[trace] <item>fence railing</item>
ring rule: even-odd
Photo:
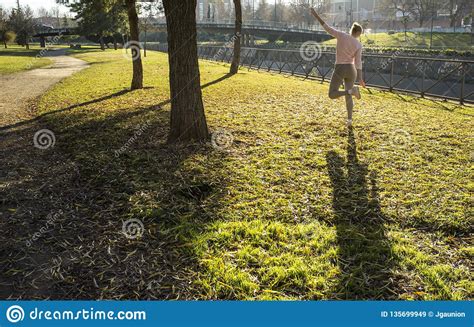
[[[303,32],[307,32],[314,31],[312,32],[325,31],[320,24],[310,24],[302,22],[298,23],[278,22],[272,21],[250,20],[245,20],[243,23],[243,29],[255,29],[278,30],[296,31]],[[213,26],[217,28],[223,27],[227,28],[230,27],[235,28],[235,19],[222,19],[218,20],[204,19],[196,21],[198,25]],[[161,19],[156,21],[155,25],[159,26],[166,25],[166,20]]]
[[[407,57],[392,55],[366,54],[363,59],[364,64],[363,68],[365,81],[368,86],[395,92],[401,92],[452,100],[456,100],[462,103],[474,103],[474,60],[454,60],[437,58]],[[335,60],[335,54],[331,52],[320,51],[316,48],[311,52],[292,50],[251,48],[242,48],[240,65],[252,69],[263,70],[299,76],[322,81],[329,81],[332,77]],[[220,46],[198,46],[198,56],[203,59],[230,63],[233,56],[233,47]],[[166,44],[155,45],[155,50],[167,52]]]

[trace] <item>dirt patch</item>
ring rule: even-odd
[[[44,93],[51,87],[63,79],[87,67],[87,63],[81,60],[66,55],[66,49],[47,51],[45,56],[53,61],[52,65],[43,68],[12,74],[1,76],[0,83],[0,88],[2,91],[2,101],[0,104],[0,127],[20,122],[20,121],[31,118],[32,115],[29,109],[31,102]]]

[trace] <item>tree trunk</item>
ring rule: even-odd
[[[147,27],[145,23],[144,30],[145,37],[144,44],[144,56],[146,59],[147,55]]]
[[[233,58],[230,70],[230,74],[237,74],[240,63],[241,47],[242,22],[242,13],[241,0],[233,0],[235,8],[235,32],[234,39]]]
[[[208,139],[209,134],[205,116],[200,83],[200,73],[197,52],[196,7],[196,0],[163,0],[163,4],[167,23],[168,41],[168,52],[170,71],[171,111],[170,131],[168,142],[193,141],[200,141]]]
[[[102,51],[105,51],[105,46],[104,41],[102,36],[101,35],[99,41],[100,43],[100,47]]]
[[[7,46],[7,42],[8,41],[4,40],[4,45],[5,49],[9,48]]]
[[[138,17],[136,7],[136,0],[127,0],[127,4],[128,14],[130,29],[130,39],[133,44],[131,47],[132,56],[133,64],[133,76],[131,86],[131,90],[139,89],[143,88],[143,69],[141,57],[141,50],[139,46],[139,38]]]
[[[450,27],[453,27],[455,33],[455,27],[456,23],[457,15],[455,8],[456,5],[454,0],[450,0],[449,5],[450,3],[450,9],[449,7],[450,13],[449,17],[450,19]]]

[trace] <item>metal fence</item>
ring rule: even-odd
[[[388,90],[392,92],[402,92],[445,99],[455,100],[461,103],[474,103],[474,60],[458,60],[435,58],[407,57],[392,55],[366,54],[363,59],[364,63],[364,76],[367,86]],[[293,50],[249,48],[242,48],[241,57],[241,65],[252,69],[263,70],[305,77],[322,81],[329,81],[332,76],[335,59],[335,52],[315,51],[310,59],[303,51]],[[198,46],[198,54],[201,59],[218,61],[230,63],[233,56],[233,48],[221,46]],[[160,51],[167,51],[166,45],[160,45],[155,48]]]

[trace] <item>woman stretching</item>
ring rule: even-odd
[[[358,39],[362,33],[362,27],[356,23],[353,24],[350,35],[344,32],[339,31],[327,25],[312,7],[311,10],[312,14],[329,34],[336,38],[337,42],[336,49],[336,62],[329,89],[329,98],[334,99],[345,96],[348,119],[347,123],[348,127],[352,126],[353,101],[352,97],[361,98],[360,91],[358,87],[354,85],[356,78],[361,86],[365,88],[365,83],[362,76],[362,46]],[[344,81],[345,91],[339,90],[340,86]]]

